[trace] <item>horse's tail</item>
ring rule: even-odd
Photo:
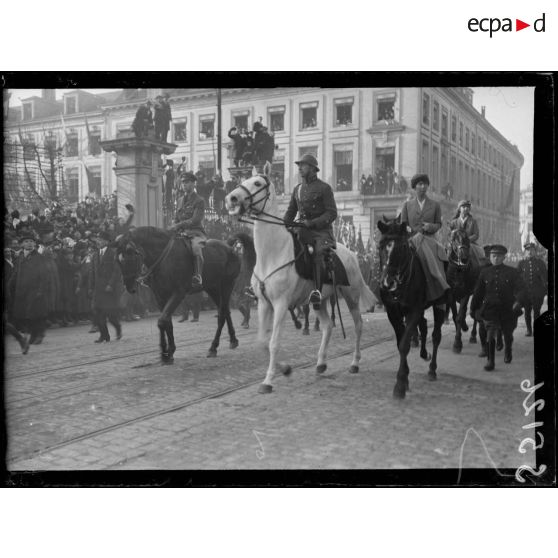
[[[371,290],[366,284],[361,273],[360,278],[361,282],[359,296],[359,304],[361,312],[367,312],[377,304],[378,300]]]
[[[239,232],[227,240],[227,242],[230,246],[234,246],[238,242],[242,243],[243,251],[243,255],[242,257],[245,269],[251,274],[256,264],[256,255],[253,238],[248,234],[243,232]]]
[[[358,304],[361,312],[367,312],[378,303],[378,299],[376,297],[367,285],[362,274],[356,255],[345,247],[341,248],[342,245],[338,245],[338,254],[342,260],[348,275],[350,284],[352,289],[358,290],[359,297]]]

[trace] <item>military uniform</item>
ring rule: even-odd
[[[539,317],[544,298],[547,292],[548,273],[545,263],[539,258],[530,256],[518,263],[517,271],[521,274],[525,287],[525,296],[524,300],[525,316],[525,320],[528,336],[532,335],[532,320],[531,313],[533,313],[533,321]]]
[[[307,227],[301,228],[298,232],[302,241],[313,246],[315,289],[311,296],[310,301],[316,309],[321,301],[321,292],[322,283],[321,270],[325,252],[330,249],[335,249],[336,244],[333,232],[333,223],[337,217],[337,209],[333,191],[330,185],[322,181],[313,175],[304,180],[294,188],[284,219],[287,224],[294,221],[298,212],[301,221],[306,222]],[[313,166],[315,170],[319,171],[316,159],[310,155],[305,155],[296,164],[304,163]]]
[[[495,349],[497,330],[501,329],[503,333],[506,363],[511,362],[512,354],[513,332],[517,324],[518,311],[524,296],[524,286],[520,274],[513,267],[502,265],[492,265],[483,269],[480,274],[473,296],[471,304],[471,311],[476,312],[483,321],[487,331],[488,359],[487,370],[492,370],[494,367]]]

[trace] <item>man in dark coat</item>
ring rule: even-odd
[[[483,269],[480,274],[471,302],[471,313],[478,311],[478,315],[484,322],[487,332],[488,361],[484,368],[488,371],[495,370],[496,331],[501,329],[503,334],[505,355],[504,362],[509,364],[512,360],[512,354],[513,332],[517,324],[517,319],[521,312],[521,302],[524,298],[524,285],[521,277],[517,270],[503,263],[507,250],[503,245],[493,245],[490,249],[490,260],[492,265]]]
[[[184,173],[181,177],[181,183],[185,193],[183,197],[179,200],[175,219],[175,223],[170,229],[191,240],[192,251],[194,256],[194,271],[192,279],[192,289],[199,290],[203,287],[202,283],[203,263],[203,251],[207,238],[206,233],[203,227],[203,222],[205,211],[205,200],[195,192],[196,176],[191,173]]]
[[[36,241],[32,233],[27,233],[22,236],[22,250],[15,263],[8,288],[13,306],[12,314],[17,327],[30,333],[29,343],[40,344],[44,337],[46,326],[46,320],[49,308],[45,287],[49,282],[49,272],[45,260],[37,251]]]
[[[239,162],[242,160],[244,152],[245,143],[245,139],[240,134],[240,133],[236,127],[232,127],[228,133],[228,137],[233,141],[232,156],[233,162],[235,167],[239,167]]]
[[[140,105],[136,113],[135,118],[131,126],[133,131],[136,137],[146,137],[148,134],[148,130],[153,127],[153,119],[151,111],[151,107],[152,103],[148,100],[145,104]]]
[[[300,232],[303,236],[303,241],[313,245],[314,273],[315,288],[310,295],[309,303],[313,304],[314,309],[319,309],[322,299],[321,291],[323,279],[321,273],[325,253],[329,250],[335,249],[336,245],[332,225],[337,217],[337,209],[332,187],[316,177],[319,170],[317,161],[314,156],[306,154],[297,162],[302,182],[294,188],[288,208],[283,219],[288,223],[293,222],[297,214],[304,225]]]
[[[93,254],[89,279],[89,291],[91,295],[94,321],[99,329],[100,337],[94,343],[110,342],[110,337],[107,325],[107,319],[114,327],[116,331],[116,338],[120,339],[122,335],[122,330],[119,318],[119,303],[123,289],[121,270],[116,259],[116,254],[114,248],[108,246],[111,239],[109,232],[103,231],[98,236],[97,242],[98,248]]]
[[[171,116],[170,105],[168,101],[168,97],[166,98],[158,94],[154,106],[154,114],[155,138],[160,141],[165,142],[167,141],[167,137],[170,126]]]
[[[526,329],[527,328],[526,336],[532,336],[532,318],[531,313],[533,313],[533,320],[537,320],[540,315],[540,311],[547,291],[548,279],[548,272],[545,264],[542,259],[536,257],[536,246],[532,243],[527,243],[524,247],[527,253],[527,257],[519,262],[517,269],[521,275],[526,288],[524,304]]]

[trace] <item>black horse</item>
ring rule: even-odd
[[[151,288],[161,312],[158,322],[160,334],[161,359],[164,364],[172,364],[175,347],[172,319],[173,313],[190,289],[193,272],[193,256],[190,246],[185,243],[184,239],[162,229],[144,226],[132,229],[119,236],[114,242],[125,285],[129,292],[134,292],[137,280],[144,282]],[[240,271],[241,263],[233,249],[224,242],[215,240],[208,240],[204,250],[203,288],[218,307],[218,324],[216,333],[208,352],[207,357],[216,357],[222,330],[226,322],[228,327],[231,349],[236,349],[238,343],[230,314],[229,302],[234,285]]]
[[[447,274],[447,281],[450,286],[450,305],[456,332],[453,347],[453,353],[460,353],[463,347],[461,331],[469,331],[466,321],[467,309],[469,299],[473,292],[480,273],[480,268],[471,256],[470,241],[465,231],[458,229],[450,232],[450,250]],[[456,307],[459,302],[459,311]]]
[[[380,282],[380,296],[388,314],[388,318],[395,332],[400,359],[396,382],[393,393],[394,398],[403,399],[409,387],[409,369],[407,358],[410,348],[411,335],[417,326],[422,324],[424,309],[433,306],[434,324],[432,335],[433,349],[427,378],[432,381],[437,380],[437,353],[441,338],[441,329],[444,321],[446,296],[432,302],[427,301],[427,286],[425,274],[415,249],[409,241],[409,235],[407,231],[407,224],[394,220],[384,222],[379,221],[377,226],[382,234],[380,241],[380,250],[385,261]]]

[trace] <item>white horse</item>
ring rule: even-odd
[[[258,342],[265,342],[267,332],[271,331],[269,343],[269,365],[265,379],[259,389],[259,393],[271,393],[272,381],[277,369],[287,376],[292,371],[290,366],[277,361],[281,330],[289,307],[307,303],[314,286],[312,281],[300,277],[295,270],[295,248],[292,236],[285,226],[277,206],[274,187],[269,178],[267,169],[267,174],[255,175],[246,180],[226,197],[226,206],[231,216],[251,216],[254,220],[254,242],[257,259],[252,278],[252,287],[258,298],[258,311],[259,321]],[[356,255],[339,243],[336,251],[346,270],[350,286],[337,286],[338,293],[345,299],[355,324],[356,340],[350,372],[356,374],[359,370],[362,321],[360,310],[367,311],[378,301],[365,283],[361,273]],[[332,330],[332,322],[328,314],[327,303],[334,293],[333,285],[324,284],[322,291],[323,297],[321,307],[316,313],[322,325],[322,338],[317,361],[316,373],[322,373],[327,369],[326,354]]]

